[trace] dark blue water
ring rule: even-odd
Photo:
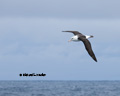
[[[0,96],[120,96],[120,81],[0,81]]]

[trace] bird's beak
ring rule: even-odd
[[[67,41],[70,42],[73,40],[71,39],[69,40]]]

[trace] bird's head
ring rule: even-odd
[[[74,41],[78,41],[78,36],[76,35],[72,37],[71,38],[71,39],[67,41],[69,42]]]

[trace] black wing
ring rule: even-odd
[[[84,44],[87,51],[92,58],[97,62],[97,60],[93,51],[92,50],[91,44],[90,44],[89,40],[88,40],[84,38],[80,38],[81,42],[82,40]]]
[[[61,31],[64,32],[70,32],[74,34],[75,35],[79,35],[77,34],[81,35],[79,34],[83,35],[79,32],[77,31]]]

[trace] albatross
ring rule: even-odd
[[[87,39],[92,38],[94,37],[92,35],[88,36],[89,35],[84,35],[81,33],[77,31],[61,31],[64,32],[70,32],[74,34],[74,35],[69,41],[69,42],[72,41],[76,41],[74,42],[78,41],[82,41],[88,53],[93,59],[94,60],[97,62],[97,60],[93,51],[91,45],[90,41]]]

